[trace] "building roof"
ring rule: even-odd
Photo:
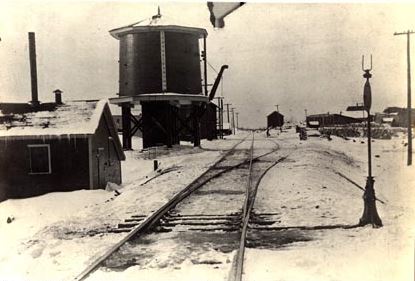
[[[344,118],[359,119],[357,118],[341,114],[333,113],[335,114],[326,113],[322,113],[324,114],[319,114],[307,115],[307,118],[327,118],[329,117]]]
[[[394,118],[392,117],[383,117],[382,120],[382,122],[389,123],[393,122],[394,120]]]
[[[105,99],[100,101],[90,101],[68,102],[62,105],[57,106],[55,110],[24,113],[17,114],[11,113],[4,115],[0,124],[0,137],[28,136],[45,135],[53,136],[74,135],[85,135],[94,134],[99,125],[99,121],[108,102]]]
[[[387,107],[383,112],[391,115],[392,114],[397,114],[395,115],[403,114],[407,114],[408,110],[406,107]],[[415,112],[415,108],[412,108],[412,114],[414,114]]]
[[[7,103],[0,103],[0,115],[6,115],[12,113],[17,114],[21,114],[30,112],[47,111],[52,111],[56,109],[57,105],[55,102],[41,103],[34,105],[29,102],[25,103],[11,103],[5,102]]]
[[[326,117],[331,116],[338,115],[340,114],[331,114],[327,113],[324,113],[320,114],[310,114],[306,116],[312,118],[322,117]]]
[[[393,106],[394,107],[389,107],[385,108],[383,112],[386,113],[398,113],[404,110],[404,108]]]
[[[268,115],[267,114],[267,118],[269,116],[277,115],[282,116],[285,116],[280,113],[281,112],[274,111]]]

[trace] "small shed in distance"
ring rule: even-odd
[[[125,159],[112,116],[107,101],[94,101],[70,102],[44,111],[18,113],[12,113],[9,109],[2,113],[2,119],[0,123],[0,201],[10,198],[23,198],[58,191],[71,191],[81,189],[93,189],[104,188],[108,182],[121,183],[121,161]]]
[[[267,129],[275,128],[278,127],[282,127],[284,123],[284,116],[278,112],[276,111],[274,111],[267,116]]]

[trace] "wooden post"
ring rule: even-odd
[[[234,135],[236,134],[235,125],[235,112],[234,110],[235,108],[230,109],[232,110],[232,130]]]
[[[168,119],[166,123],[167,127],[167,146],[168,148],[172,148],[173,140],[173,118],[174,118],[172,110],[172,105],[171,105],[167,103],[166,105],[167,107],[167,119]]]
[[[206,39],[206,35],[204,35],[203,39],[204,53],[203,57],[204,65],[204,86],[205,96],[208,96],[208,90],[207,71],[207,54]]]
[[[412,165],[412,122],[411,95],[411,76],[410,55],[410,35],[415,33],[415,32],[408,30],[409,31],[398,33],[394,33],[395,37],[397,35],[406,35],[407,37],[407,116],[408,120],[407,129],[408,138],[407,165]]]
[[[193,106],[193,113],[192,111],[193,116],[192,120],[193,126],[193,133],[194,147],[200,147],[200,124],[199,111],[199,107],[197,106]]]
[[[132,150],[132,145],[131,126],[131,122],[130,118],[131,112],[131,108],[129,104],[124,104],[121,106],[122,110],[122,129],[123,145],[123,149],[126,150]]]
[[[230,122],[229,107],[229,105],[230,105],[232,104],[228,103],[226,105],[225,103],[227,110],[227,119],[229,125]]]
[[[407,166],[412,165],[412,119],[411,114],[412,116],[411,110],[412,112],[411,105],[411,76],[410,55],[410,31],[408,31],[407,34],[407,74],[408,78],[407,87],[407,105],[408,131],[408,147]]]

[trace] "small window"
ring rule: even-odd
[[[30,170],[29,174],[50,174],[51,172],[51,167],[50,148],[49,144],[43,144],[39,145],[28,145],[29,152]]]

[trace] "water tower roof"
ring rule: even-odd
[[[164,15],[161,15],[159,11],[158,14],[130,25],[114,29],[109,31],[114,38],[119,39],[123,35],[133,33],[146,32],[158,30],[171,31],[181,32],[186,33],[191,33],[199,35],[200,39],[207,35],[207,31],[205,29],[196,27],[189,27],[184,24],[179,22],[178,20],[172,19]]]

